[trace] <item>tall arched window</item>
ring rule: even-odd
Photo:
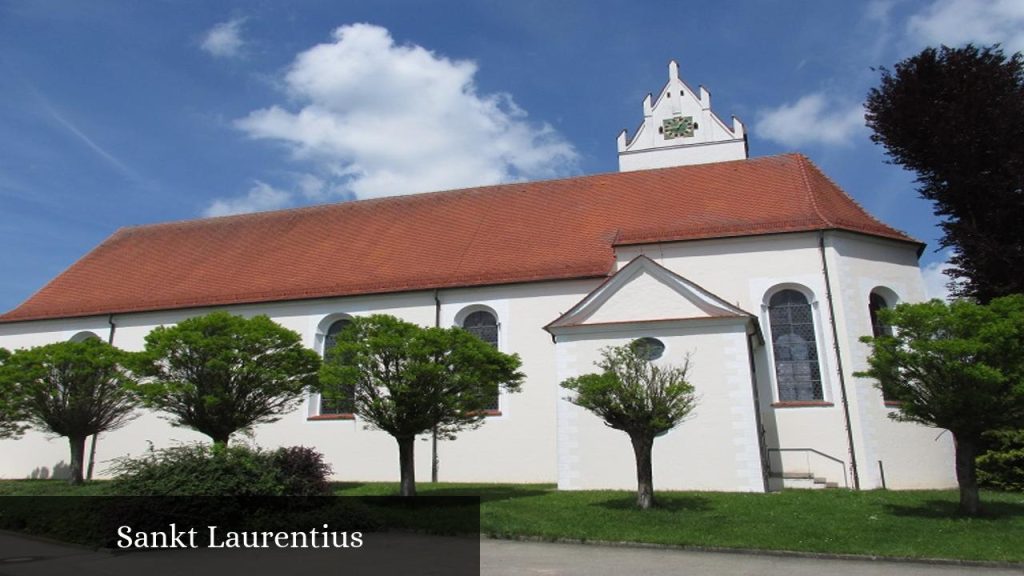
[[[812,311],[806,296],[797,290],[785,289],[771,296],[768,307],[775,367],[780,401],[823,401],[823,392],[820,367]]]
[[[888,308],[888,304],[884,298],[876,292],[872,292],[869,297],[869,314],[872,326],[872,333],[875,338],[885,335],[892,335],[891,327],[883,323],[878,316],[878,311],[884,309]]]
[[[491,312],[484,310],[479,310],[471,313],[466,316],[462,323],[462,328],[495,347],[498,348],[498,324],[496,316]],[[499,392],[495,390],[495,393],[486,406],[488,410],[499,410]]]
[[[328,398],[320,397],[319,414],[323,415],[350,414],[354,413],[354,387],[349,387],[344,390],[346,398]],[[332,323],[328,328],[324,336],[323,351],[324,358],[326,358],[329,350],[333,348],[337,343],[337,339],[342,330],[352,322],[347,318],[343,318]]]
[[[876,338],[883,336],[892,336],[892,328],[879,319],[878,312],[889,307],[887,301],[878,293],[873,291],[869,296],[869,315],[872,327],[872,335]],[[883,401],[888,402],[893,402],[892,396],[883,389],[882,392]]]

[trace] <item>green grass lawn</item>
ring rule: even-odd
[[[704,492],[658,492],[658,508],[644,512],[633,508],[634,493],[623,491],[558,492],[552,485],[422,484],[417,485],[421,495],[479,495],[481,499],[481,532],[490,536],[633,542],[706,547],[778,550],[920,558],[943,558],[1013,562],[1024,562],[1024,494],[983,492],[984,517],[969,519],[956,516],[957,493],[953,491],[899,491],[793,490],[769,494],[747,494]],[[0,495],[104,494],[104,483],[98,482],[76,489],[56,481],[0,481]],[[340,483],[335,486],[337,495],[365,496],[397,494],[397,483]]]
[[[642,512],[633,508],[634,493],[622,491],[557,492],[552,485],[467,485],[422,483],[418,486],[420,494],[480,494],[482,533],[498,537],[522,536],[711,547],[798,551],[904,557],[1024,562],[1024,494],[983,493],[986,517],[967,520],[956,515],[958,496],[954,491],[899,491],[793,490],[769,494],[748,494],[705,492],[659,492],[657,509]],[[381,495],[397,493],[396,484],[338,484],[337,495]]]

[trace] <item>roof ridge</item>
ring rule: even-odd
[[[811,161],[804,155],[796,152],[795,156],[799,169],[801,179],[806,189],[812,208],[819,218],[826,224],[833,227],[837,227],[837,225],[824,215],[817,201],[814,189],[809,180],[807,172],[807,164]]]
[[[748,162],[761,162],[794,156],[793,152],[773,155],[693,165],[663,167],[631,172],[612,171],[592,174],[523,181],[508,182],[404,194],[399,194],[374,198],[344,200],[301,206],[218,216],[206,216],[177,220],[122,226],[114,232],[131,232],[144,229],[215,223],[260,218],[294,213],[322,211],[333,208],[362,206],[419,200],[447,195],[456,196],[486,193],[507,190],[526,185],[549,184],[572,181],[591,180],[610,177],[684,170],[700,170],[712,166]]]

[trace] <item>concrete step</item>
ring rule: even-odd
[[[783,472],[779,473],[772,473],[768,476],[773,480],[772,484],[779,485],[783,488],[802,489],[825,489],[838,488],[838,483],[830,481],[826,478],[817,476],[809,472]]]
[[[784,472],[782,473],[774,473],[770,474],[770,478],[789,479],[813,479],[814,477],[813,473],[799,472]]]

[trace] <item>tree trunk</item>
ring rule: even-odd
[[[414,457],[415,437],[403,437],[401,438],[396,438],[399,448],[401,483],[400,496],[416,496],[415,477],[415,462]]]
[[[98,433],[92,435],[90,446],[90,451],[86,475],[86,479],[91,481],[93,478],[94,466],[97,447]]]
[[[438,483],[439,469],[438,442],[437,426],[435,426],[432,432],[432,458],[431,481],[433,483]]]
[[[967,516],[977,516],[980,511],[980,502],[975,463],[978,450],[977,442],[974,438],[966,439],[954,436],[955,446],[955,462],[956,474],[960,492],[959,512]]]
[[[70,457],[71,455],[70,470],[71,475],[70,482],[73,485],[80,485],[84,483],[84,478],[83,473],[86,436],[74,437],[68,437],[70,448]]]
[[[653,485],[652,454],[654,438],[640,435],[630,435],[635,455],[637,474],[637,507],[641,509],[648,509],[652,507],[654,500]]]
[[[230,432],[229,434],[209,434],[213,442],[214,446],[226,447],[228,444],[230,436]]]

